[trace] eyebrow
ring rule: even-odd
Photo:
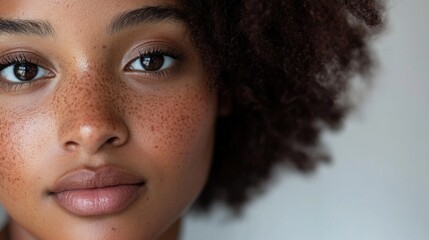
[[[181,10],[173,6],[166,5],[164,6],[156,6],[144,7],[126,12],[125,12],[114,18],[109,28],[109,33],[113,34],[123,30],[129,27],[135,26],[144,23],[160,22],[169,20],[174,21],[185,21],[186,17],[185,13]],[[4,19],[0,18],[0,35],[5,34],[19,34],[31,36],[31,35],[44,37],[53,36],[55,32],[54,29],[50,23],[45,21],[12,19]]]
[[[112,34],[116,33],[130,27],[145,23],[150,23],[166,21],[180,21],[185,22],[186,16],[184,12],[178,8],[174,6],[164,5],[166,6],[154,6],[144,7],[123,13],[118,16],[114,18],[109,28],[109,33]]]
[[[54,34],[54,30],[52,26],[47,22],[43,21],[29,20],[22,20],[4,19],[0,18],[0,35],[5,34],[16,34],[40,36],[51,36]]]

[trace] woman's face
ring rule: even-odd
[[[177,1],[171,0],[129,0],[125,1],[87,0],[60,1],[54,0],[0,0],[0,201],[14,221],[32,234],[41,239],[157,239],[172,226],[195,199],[203,187],[208,173],[212,152],[216,111],[216,94],[207,84],[208,78],[197,52],[191,43]]]

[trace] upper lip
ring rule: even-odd
[[[67,191],[90,189],[123,185],[143,184],[146,182],[143,178],[136,176],[125,170],[114,167],[105,167],[94,170],[86,169],[80,169],[66,174],[56,181],[54,185],[49,192],[51,194],[55,194]]]

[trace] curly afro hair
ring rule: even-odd
[[[252,190],[256,189],[270,177],[273,167],[280,163],[290,163],[301,171],[313,170],[319,161],[327,159],[316,150],[320,147],[320,135],[323,129],[337,129],[351,106],[339,100],[347,91],[352,77],[356,75],[365,75],[373,64],[369,43],[370,38],[380,30],[383,23],[383,4],[375,0],[316,0],[182,0],[192,38],[200,52],[207,70],[212,76],[219,95],[221,107],[229,109],[228,114],[221,115],[217,121],[217,131],[213,163],[207,184],[196,204],[201,209],[206,210],[216,201],[222,201],[237,211],[250,199]]]

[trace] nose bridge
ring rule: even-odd
[[[85,73],[78,75],[66,80],[61,84],[59,93],[56,100],[57,107],[56,113],[59,126],[59,143],[67,150],[75,150],[84,151],[88,153],[94,153],[106,146],[112,147],[121,145],[126,142],[128,135],[128,130],[123,119],[118,106],[118,92],[114,90],[114,81],[99,69],[92,71],[85,71]]]

